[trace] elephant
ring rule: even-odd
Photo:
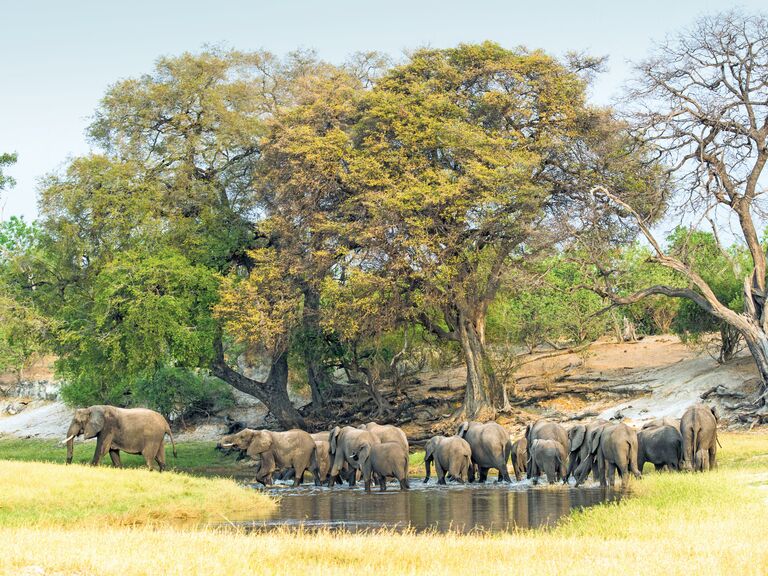
[[[362,443],[350,453],[350,458],[358,464],[363,473],[365,488],[367,492],[371,491],[372,477],[376,476],[381,491],[385,491],[387,478],[394,477],[399,481],[401,490],[409,490],[408,475],[409,455],[400,442],[383,442],[378,444]]]
[[[671,426],[679,430],[680,428],[680,419],[676,418],[668,417],[662,417],[653,419],[643,424],[642,428],[643,430],[652,428],[660,426]]]
[[[507,462],[510,457],[512,448],[508,431],[495,422],[484,423],[464,421],[458,428],[457,435],[468,442],[472,451],[472,462],[469,473],[469,481],[473,482],[475,478],[475,466],[479,468],[478,481],[482,483],[486,481],[489,468],[495,468],[498,472],[497,481],[511,482],[507,467]]]
[[[527,446],[532,446],[533,441],[537,439],[546,440],[554,440],[562,444],[567,453],[569,444],[568,440],[568,436],[565,430],[560,424],[545,419],[541,419],[532,424],[529,424],[526,428],[525,437],[527,442]],[[530,479],[532,478],[530,467],[527,471],[527,478]],[[528,459],[530,463],[530,453]]]
[[[529,472],[533,480],[533,483],[536,484],[542,472],[546,474],[549,483],[553,484],[561,479],[566,478],[566,470],[567,452],[565,446],[556,440],[550,440],[534,439],[529,450]]]
[[[676,471],[680,469],[683,458],[683,441],[682,436],[678,428],[668,425],[644,428],[637,434],[638,440],[638,469],[642,472],[645,462],[653,463],[657,471],[662,470],[664,466]]]
[[[330,454],[329,432],[319,432],[310,434],[316,446],[317,478],[318,476],[320,484],[327,483],[329,484],[331,479],[330,476],[331,463]]]
[[[362,471],[360,461],[352,458],[352,454],[358,454],[362,447],[377,445],[381,443],[378,437],[371,432],[350,426],[341,427],[337,426],[329,433],[330,452],[332,463],[331,473],[332,480],[330,486],[334,486],[335,480],[341,473],[346,463],[349,467],[348,482],[349,487],[355,486],[358,470]],[[403,446],[398,441],[398,445]]]
[[[255,430],[247,428],[235,434],[224,436],[219,444],[220,448],[234,447],[240,450],[245,450],[247,455],[254,459],[261,458],[261,463],[256,474],[256,480],[264,485],[272,485],[272,476],[275,471],[286,468],[292,468],[294,473],[294,486],[299,486],[303,481],[303,477],[306,470],[312,470],[315,477],[315,483],[319,485],[316,444],[310,435],[304,430],[294,429],[283,432],[274,432],[267,430]]]
[[[463,483],[468,480],[472,454],[471,448],[467,441],[457,436],[448,437],[440,435],[431,438],[425,445],[425,460],[426,474],[423,482],[427,483],[430,477],[431,469],[431,464],[434,460],[438,478],[438,484],[443,485],[447,484],[445,479],[447,472],[458,482]]]
[[[149,469],[153,469],[153,460],[157,463],[161,472],[166,468],[164,438],[167,433],[173,446],[173,456],[177,456],[175,444],[168,422],[160,413],[144,408],[125,409],[107,405],[96,405],[77,410],[67,432],[67,437],[63,442],[67,447],[66,464],[72,463],[74,438],[82,434],[85,439],[97,437],[97,443],[91,465],[97,466],[108,450],[114,467],[122,467],[119,450],[131,454],[142,454]]]
[[[681,418],[680,429],[683,440],[683,468],[688,470],[705,471],[717,467],[716,459],[717,449],[717,425],[719,418],[715,409],[702,404],[695,404],[687,409]]]
[[[381,425],[375,422],[371,422],[364,425],[360,425],[358,428],[362,430],[367,430],[377,437],[382,443],[387,442],[399,442],[405,449],[407,453],[409,450],[409,445],[407,437],[403,430],[393,425]]]
[[[585,479],[591,469],[594,479],[598,480],[598,474],[597,463],[595,459],[590,458],[590,446],[594,435],[602,429],[608,422],[602,419],[598,419],[587,424],[578,424],[570,428],[567,433],[569,441],[569,461],[567,473],[565,479],[566,483],[572,474],[577,480],[579,476],[578,470],[583,474]],[[580,468],[581,464],[586,461],[590,461],[591,465]]]
[[[511,456],[515,477],[518,482],[522,479],[523,475],[527,473],[527,462],[528,458],[527,441],[525,437],[523,436],[512,443]]]
[[[642,476],[637,467],[638,457],[638,444],[636,431],[623,423],[610,423],[605,425],[593,434],[590,445],[590,456],[597,461],[599,479],[602,486],[614,487],[615,471],[618,470],[622,483],[622,489],[628,485],[630,472],[639,480]],[[579,466],[587,469],[587,473],[577,475],[577,487],[588,474],[588,468],[594,463],[590,460],[586,460]]]

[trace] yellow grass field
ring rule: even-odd
[[[46,485],[63,483],[67,474],[85,472],[127,474],[117,471],[56,467],[60,472],[48,481],[32,481],[35,463],[26,475],[31,496],[14,496],[21,483],[1,471],[0,502],[2,512],[0,574],[201,574],[212,575],[267,574],[490,574],[756,574],[768,574],[768,434],[723,434],[720,471],[707,474],[647,474],[644,480],[634,483],[634,497],[584,510],[552,529],[504,534],[462,536],[431,534],[359,534],[278,532],[254,534],[173,527],[159,524],[164,497],[144,510],[153,522],[148,525],[139,515],[133,515],[134,526],[126,526],[119,514],[105,513],[86,514],[69,524],[62,518],[41,514],[23,525],[8,523],[8,483],[12,484],[12,502],[41,503],[62,493]],[[171,474],[161,476],[166,497],[181,498],[175,513],[201,500],[197,512],[201,517],[225,506],[228,498],[238,499],[239,487],[219,498],[190,495],[197,489],[219,490],[218,481],[182,489],[180,496],[164,483],[181,479]],[[117,482],[120,494],[136,498],[128,480]],[[0,471],[9,463],[0,461]]]

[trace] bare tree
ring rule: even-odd
[[[638,77],[629,94],[632,123],[641,141],[653,146],[660,160],[668,164],[675,194],[671,203],[704,221],[714,214],[722,222],[730,218],[738,222],[738,233],[750,251],[753,268],[744,279],[745,310],[740,314],[728,308],[689,263],[668,253],[652,233],[649,220],[625,198],[607,186],[595,186],[592,193],[620,208],[619,214],[626,223],[636,225],[655,251],[653,260],[683,275],[689,282],[689,287],[651,286],[628,296],[621,296],[615,290],[605,289],[602,294],[618,304],[630,304],[654,293],[689,299],[742,334],[758,368],[763,384],[756,404],[765,407],[768,381],[768,314],[766,305],[766,254],[760,243],[755,221],[761,214],[761,196],[765,191],[764,169],[768,158],[768,18],[729,12],[701,19],[689,30],[661,45],[653,56],[637,66]]]

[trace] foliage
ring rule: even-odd
[[[24,258],[37,250],[40,238],[39,228],[34,224],[27,224],[22,218],[12,217],[8,220],[0,223],[0,372],[13,371],[19,380],[23,377],[23,370],[49,350],[53,321],[41,312],[35,304],[28,289],[24,289],[14,282],[14,276],[18,273]]]
[[[142,406],[151,406],[171,420],[181,419],[210,414],[233,405],[234,400],[231,389],[220,380],[201,373],[196,373],[182,368],[172,367],[161,367],[150,375],[137,381],[135,387],[134,404]]]
[[[141,253],[127,252],[106,265],[93,284],[93,299],[89,311],[77,310],[78,319],[70,318],[59,334],[57,369],[67,382],[62,391],[63,397],[72,404],[113,403],[121,405],[132,403],[124,396],[132,394],[138,381],[153,376],[156,371],[168,366],[206,366],[210,359],[211,343],[216,326],[210,311],[217,297],[218,280],[207,268],[190,264],[185,257],[168,249],[152,256]]]
[[[0,191],[15,186],[15,180],[11,177],[3,174],[3,168],[14,164],[17,160],[17,155],[8,153],[0,153]]]
[[[531,353],[541,344],[558,345],[561,341],[578,345],[595,340],[606,332],[607,318],[598,314],[605,306],[603,300],[593,292],[582,288],[586,283],[586,276],[575,263],[571,262],[564,255],[550,258],[539,264],[538,268],[527,272],[518,271],[506,276],[500,295],[490,306],[488,317],[488,336],[490,342],[512,345],[524,345]]]

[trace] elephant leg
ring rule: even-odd
[[[485,483],[487,479],[489,468],[483,467],[479,467],[479,483]]]
[[[615,483],[615,479],[616,465],[611,462],[606,460],[605,471],[606,479],[606,485],[612,489]]]
[[[498,478],[497,476],[498,481],[502,481],[510,484],[511,480],[506,462],[502,462],[500,467],[497,468],[498,472]]]
[[[97,443],[95,451],[91,463],[92,466],[98,466],[100,462],[103,457],[107,452],[111,446],[112,436],[105,437],[100,434],[97,437]]]
[[[301,485],[303,482],[304,470],[305,472],[304,468],[298,467],[299,468],[294,468],[294,476],[293,487],[297,487]]]
[[[165,452],[165,446],[163,441],[161,440],[158,450],[155,457],[155,461],[157,462],[160,472],[164,471],[166,467]]]
[[[711,447],[708,452],[708,462],[710,469],[717,469],[716,453],[717,455],[717,445],[715,441]]]
[[[382,475],[379,475],[378,483],[380,488],[380,491],[386,491],[386,485],[387,483],[386,476]]]
[[[438,479],[437,484],[440,485],[446,485],[446,472],[436,458],[434,461]]]
[[[153,462],[157,455],[159,447],[158,444],[149,444],[144,447],[141,453],[149,470],[152,471],[153,469]]]
[[[115,449],[110,449],[109,452],[110,458],[112,462],[114,467],[118,468],[122,468],[122,465],[121,460],[119,454],[119,450]]]

